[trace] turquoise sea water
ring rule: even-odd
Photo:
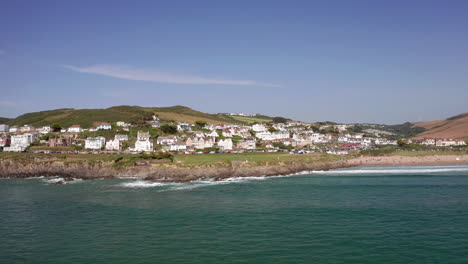
[[[217,183],[202,181],[192,183],[167,185],[127,179],[83,181],[65,185],[49,185],[51,179],[0,179],[0,263],[468,263],[468,166],[451,166],[397,167],[354,168],[329,172],[318,172],[292,177],[233,179]]]

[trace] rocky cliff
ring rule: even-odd
[[[38,161],[26,163],[22,163],[12,159],[2,159],[0,162],[0,177],[7,177],[24,178],[28,177],[51,176],[69,177],[85,179],[110,178],[117,177],[139,177],[150,180],[183,182],[202,178],[209,179],[220,179],[232,177],[263,176],[285,175],[314,170],[326,170],[349,166],[345,160],[329,162],[305,163],[301,163],[297,162],[254,166],[250,164],[236,163],[223,166],[204,166],[182,167],[171,165],[149,166],[141,166],[118,168],[114,168],[111,162],[98,162],[88,163],[84,162],[76,163],[67,163],[59,161]]]

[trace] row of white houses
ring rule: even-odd
[[[428,139],[423,139],[423,140],[419,142],[419,144],[429,146],[443,147],[454,146],[459,146],[466,145],[466,141],[462,140],[450,139],[440,139],[426,138]]]
[[[25,134],[11,136],[10,141],[10,146],[5,146],[2,151],[9,152],[21,152],[23,151],[33,143],[38,141],[40,137],[36,134],[28,133],[23,133]]]

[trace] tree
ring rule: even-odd
[[[51,127],[53,131],[54,132],[60,132],[62,128],[58,123],[54,123],[54,125],[53,123]]]
[[[276,131],[278,130],[273,127],[269,127],[268,130],[269,132],[273,133],[274,132],[278,132]]]
[[[272,121],[274,122],[272,123],[287,123],[288,120],[286,118],[280,117],[274,117]]]
[[[143,116],[143,120],[146,121],[154,120],[153,119],[153,113],[145,113]]]
[[[128,141],[124,141],[122,144],[122,150],[125,150],[129,148],[130,147],[130,143]]]
[[[159,128],[166,134],[176,134],[177,132],[177,127],[174,125],[163,125]]]
[[[199,120],[194,123],[201,128],[205,127],[207,124],[207,122],[202,120]]]
[[[399,147],[403,147],[407,145],[407,144],[404,140],[400,139],[397,141],[397,143]]]
[[[291,145],[286,146],[283,142],[275,142],[273,143],[272,143],[274,147],[276,147],[280,149],[284,150],[288,149],[289,150],[293,149],[294,147]]]

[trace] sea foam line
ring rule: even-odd
[[[70,181],[65,179],[61,177],[57,177],[55,178],[49,178],[43,179],[43,183],[44,182],[48,184],[56,184],[60,182],[62,182],[62,184],[71,184],[80,182],[84,181],[82,179],[72,178],[74,179]]]
[[[127,182],[119,184],[119,186],[123,187],[132,188],[147,188],[158,187],[167,185],[167,183],[156,182],[140,180],[136,180],[138,181]]]

